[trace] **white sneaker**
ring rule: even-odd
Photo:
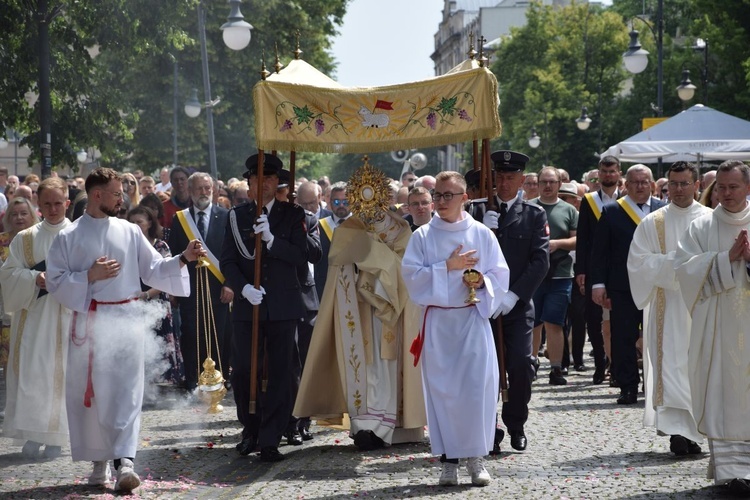
[[[441,475],[439,481],[439,486],[453,486],[458,485],[458,472],[459,464],[447,462],[442,463],[442,470]]]
[[[486,486],[491,482],[491,478],[484,465],[484,461],[483,457],[470,457],[467,462],[467,470],[471,477],[472,484],[476,486]]]
[[[140,485],[140,478],[134,470],[134,464],[130,459],[122,458],[121,460],[121,464],[117,471],[117,478],[115,486],[115,491],[130,492],[135,489]]]
[[[91,474],[88,479],[88,485],[107,485],[111,480],[111,471],[110,466],[108,461],[95,461],[94,464],[93,470]]]

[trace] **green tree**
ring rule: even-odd
[[[500,113],[504,128],[502,137],[493,141],[493,148],[504,147],[531,153],[533,170],[545,163],[567,169],[574,179],[597,163],[594,153],[600,151],[614,132],[607,124],[606,116],[619,90],[624,77],[620,58],[627,40],[621,17],[600,7],[574,2],[563,8],[546,6],[534,1],[528,9],[526,26],[511,30],[511,36],[504,38],[495,54],[492,69],[498,78],[500,98]],[[587,105],[594,121],[587,132],[577,130],[575,119],[580,115],[582,105]],[[533,126],[541,137],[541,146],[532,151],[527,142]],[[599,126],[602,134],[601,144],[597,144]]]
[[[50,10],[56,14],[50,22],[51,78],[53,118],[53,165],[75,165],[74,151],[82,147],[95,147],[102,155],[101,162],[119,168],[140,168],[150,171],[172,162],[173,61],[178,61],[179,146],[181,163],[207,170],[207,136],[205,119],[188,120],[181,109],[193,86],[203,95],[198,35],[197,0],[103,0],[99,2],[75,2],[68,0],[49,0]],[[239,173],[254,145],[252,87],[258,80],[263,51],[270,70],[274,62],[274,47],[277,43],[283,60],[289,60],[296,45],[295,33],[299,30],[305,59],[326,73],[335,67],[328,51],[336,26],[341,24],[348,0],[255,0],[243,2],[243,12],[255,27],[250,47],[236,53],[224,46],[219,28],[229,12],[226,2],[206,2],[206,33],[213,96],[222,96],[222,103],[214,109],[219,171],[226,177]],[[0,77],[0,125],[23,132],[34,153],[31,161],[39,159],[38,109],[29,107],[26,97],[36,93],[38,48],[35,0],[6,0],[0,12],[0,66],[13,69]]]

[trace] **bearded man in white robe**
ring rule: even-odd
[[[346,424],[343,414],[348,414],[350,435],[359,449],[366,451],[392,444],[423,441],[426,421],[419,370],[412,365],[408,349],[418,327],[419,310],[410,299],[401,276],[401,259],[411,236],[410,226],[403,218],[385,209],[372,221],[373,227],[361,220],[356,212],[340,224],[334,232],[328,256],[328,274],[293,414],[297,416],[313,415],[331,425]],[[351,199],[358,188],[350,183],[347,189],[347,198]]]
[[[17,234],[11,243],[9,256],[0,271],[0,280],[6,311],[14,313],[10,341],[11,346],[7,374],[6,397],[6,412],[3,428],[3,436],[15,438],[17,444],[23,444],[22,454],[28,458],[37,458],[44,444],[44,458],[54,458],[60,455],[62,446],[68,442],[68,423],[66,414],[64,385],[68,346],[67,337],[72,313],[46,291],[46,260],[50,246],[59,232],[71,223],[64,217],[69,203],[67,183],[58,178],[48,178],[38,186],[39,208],[45,220]]]
[[[712,211],[693,199],[698,187],[698,166],[684,162],[676,162],[667,171],[670,204],[646,216],[635,230],[627,261],[631,292],[636,306],[644,311],[643,331],[644,351],[645,408],[643,422],[645,426],[655,427],[658,434],[670,436],[670,451],[678,456],[702,453],[699,444],[702,438],[693,419],[688,370],[688,351],[690,327],[690,315],[682,298],[674,269],[675,254],[679,241],[692,221]]]
[[[750,497],[750,344],[747,333],[750,322],[750,242],[747,237],[750,226],[750,206],[746,198],[750,193],[750,167],[737,160],[730,160],[720,164],[715,183],[721,204],[709,215],[705,215],[693,221],[680,241],[676,254],[675,267],[683,298],[692,316],[692,322],[688,363],[693,411],[699,432],[708,438],[711,457],[708,474],[718,484],[728,484],[731,492]]]
[[[459,458],[468,458],[467,467],[473,485],[482,486],[489,484],[491,478],[484,465],[484,458],[493,447],[499,386],[498,362],[489,318],[500,306],[502,298],[508,291],[510,272],[496,238],[492,231],[465,212],[462,207],[467,200],[466,183],[461,173],[445,171],[438,174],[433,197],[437,215],[429,223],[418,228],[409,243],[402,265],[404,280],[413,301],[426,308],[420,335],[412,350],[421,364],[429,433],[433,455],[440,455],[443,466],[439,484],[445,486],[458,485]],[[479,279],[475,286],[478,303],[466,304],[469,293],[463,274],[468,269],[479,271]]]
[[[184,296],[190,293],[187,263],[206,253],[197,240],[192,241],[181,255],[165,259],[155,250],[136,225],[115,217],[123,202],[122,182],[118,173],[108,168],[97,168],[85,179],[88,202],[86,213],[58,235],[51,246],[47,262],[47,289],[60,303],[74,311],[71,323],[66,380],[66,398],[72,459],[95,462],[88,484],[104,485],[110,482],[109,460],[113,459],[117,475],[115,490],[128,493],[141,484],[133,463],[137,447],[144,386],[145,345],[163,311],[152,311],[153,322],[147,319],[150,305],[136,302],[140,294],[140,279],[149,286],[177,296]]]

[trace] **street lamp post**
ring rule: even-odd
[[[696,87],[690,80],[690,71],[687,69],[683,69],[682,74],[682,80],[680,84],[676,89],[679,97],[682,101],[687,101],[693,98],[695,93]]]
[[[663,113],[663,33],[664,29],[663,16],[663,0],[658,0],[656,19],[656,32],[655,34],[657,46],[657,101],[655,109],[657,117],[661,117]],[[647,67],[648,61],[648,51],[642,49],[638,39],[638,31],[634,29],[630,33],[631,40],[629,48],[623,55],[623,61],[627,70],[632,73],[636,74],[642,72]],[[661,157],[658,159],[657,175],[661,176],[662,164]],[[653,29],[649,23],[641,19],[652,31],[653,34]]]
[[[211,99],[210,81],[206,41],[205,24],[205,10],[203,2],[199,2],[198,6],[199,28],[199,32],[201,48],[202,69],[205,103],[210,103]],[[212,105],[207,105],[206,110],[208,133],[210,171],[212,178],[217,179],[218,175],[215,146],[215,142]]]
[[[52,117],[50,83],[50,58],[49,25],[55,14],[49,12],[47,0],[38,0],[36,13],[38,24],[39,77],[40,130],[41,176],[43,180],[51,175],[52,161],[51,151],[52,135],[51,127]]]
[[[697,51],[702,51],[704,56],[704,63],[701,76],[702,77],[703,93],[704,97],[703,102],[704,105],[708,105],[708,67],[709,47],[708,40],[704,39],[698,38],[692,48]]]
[[[201,48],[201,55],[203,83],[206,113],[207,119],[210,173],[214,180],[218,178],[213,117],[212,109],[221,99],[211,100],[211,93],[205,27],[205,17],[206,13],[204,4],[201,0],[197,7],[199,22],[199,33]],[[245,21],[240,11],[241,0],[230,0],[231,10],[228,22],[221,27],[225,44],[232,50],[241,50],[250,43],[252,26]],[[194,92],[190,99],[185,105],[185,112],[191,117],[197,117],[200,112],[201,106],[197,99],[197,91]]]
[[[660,118],[663,113],[663,11],[663,0],[658,0],[657,9],[657,17],[656,21],[657,29],[655,34],[657,45],[657,102],[655,111]],[[630,33],[631,41],[627,51],[623,55],[623,61],[627,70],[632,73],[637,74],[645,70],[648,64],[648,58],[649,52],[642,48],[638,40],[638,31],[634,29]],[[653,32],[653,28],[643,19],[637,18],[642,20]]]

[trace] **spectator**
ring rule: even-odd
[[[182,386],[185,378],[182,351],[175,334],[172,317],[172,312],[169,298],[167,294],[147,285],[141,279],[141,292],[139,299],[149,301],[153,300],[161,302],[166,311],[164,318],[157,325],[155,332],[158,337],[163,340],[165,349],[162,359],[167,362],[169,367],[161,376],[162,380],[176,386]],[[142,204],[128,211],[127,220],[139,227],[146,238],[160,255],[165,258],[173,257],[167,243],[163,238],[163,231],[155,211],[149,207]]]
[[[129,199],[129,207],[133,207],[137,206],[140,201],[140,196],[138,182],[134,175],[130,173],[123,173],[122,176],[123,188],[123,192]]]
[[[155,182],[153,178],[149,176],[143,176],[139,181],[139,190],[142,197],[144,197],[149,194],[155,192]]]

